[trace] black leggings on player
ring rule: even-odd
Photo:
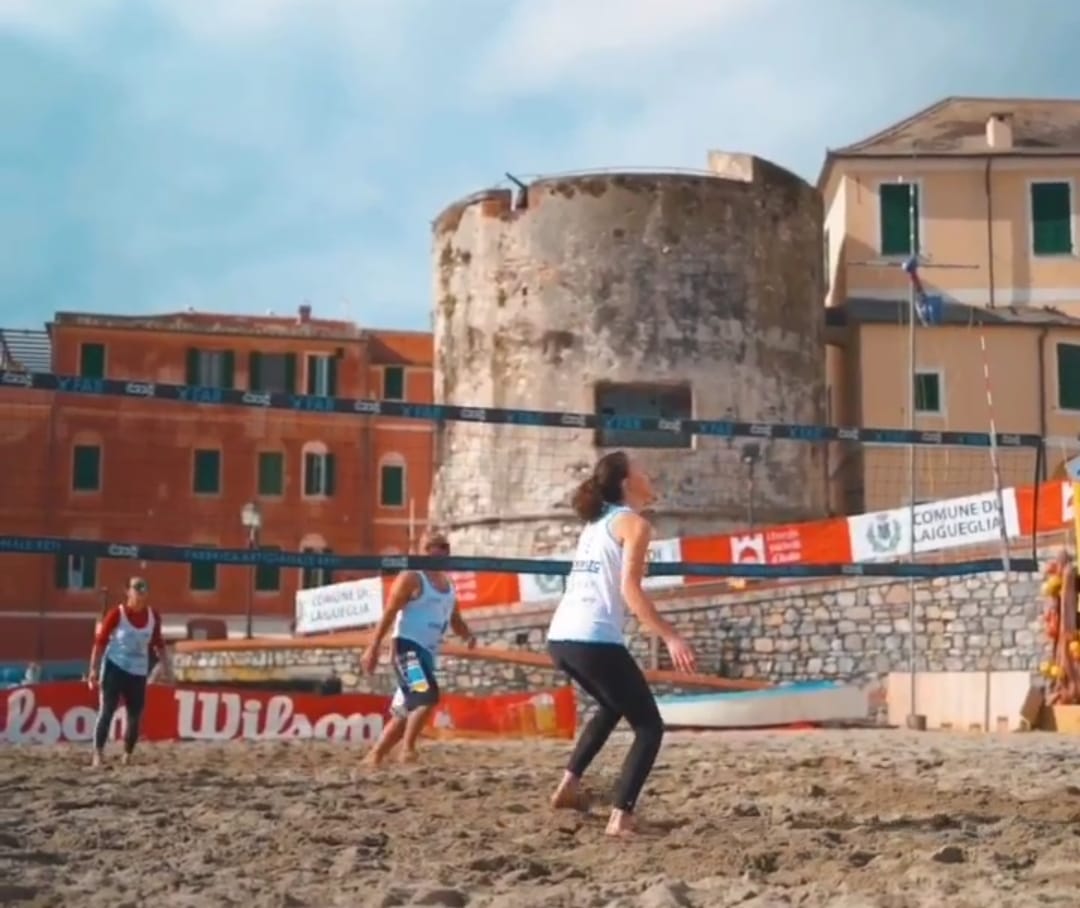
[[[576,777],[580,778],[604,745],[620,719],[624,717],[634,731],[634,740],[624,762],[615,792],[615,808],[630,812],[634,808],[661,746],[664,727],[655,699],[641,670],[624,645],[551,640],[549,650],[556,667],[564,672],[598,703],[598,708],[581,733],[566,769]]]
[[[95,730],[95,747],[99,752],[104,749],[114,715],[122,700],[126,709],[127,717],[124,744],[125,753],[132,753],[139,736],[140,724],[146,698],[147,676],[130,673],[105,658],[99,686],[99,710]]]

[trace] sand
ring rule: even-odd
[[[835,906],[839,907],[1080,905],[1080,778],[1075,741],[1046,734],[988,737],[870,730],[849,732],[669,734],[640,811],[654,832],[630,843],[604,837],[605,809],[586,816],[551,813],[545,802],[568,748],[556,743],[427,743],[423,764],[368,773],[357,770],[361,749],[309,741],[144,746],[137,765],[88,769],[86,748],[0,747],[0,903],[85,908],[136,906],[396,906],[644,906]],[[599,759],[589,781],[597,794],[608,792],[628,739],[620,736]]]

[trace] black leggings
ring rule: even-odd
[[[127,713],[127,718],[124,742],[124,753],[132,753],[139,736],[140,724],[146,698],[147,676],[134,674],[122,669],[106,658],[99,685],[99,710],[95,731],[95,747],[99,752],[104,749],[114,715],[122,699]]]
[[[549,651],[555,664],[597,702],[598,708],[581,733],[566,769],[576,777],[580,778],[604,745],[620,719],[624,717],[634,732],[634,740],[624,762],[615,792],[614,808],[629,812],[633,810],[661,746],[664,727],[655,699],[641,670],[625,646],[614,644],[550,641]]]

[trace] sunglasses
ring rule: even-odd
[[[131,589],[136,592],[141,594],[145,594],[148,590],[148,585],[144,582],[140,581],[131,585]]]

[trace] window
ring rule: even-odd
[[[330,397],[336,396],[337,390],[337,358],[329,355],[308,355],[307,360],[307,375],[306,394],[311,395]]]
[[[401,366],[386,366],[383,370],[383,388],[382,399],[389,400],[405,400],[405,369]]]
[[[217,590],[217,564],[212,562],[198,561],[190,563],[189,584],[189,590],[196,592],[212,592]]]
[[[909,255],[920,248],[919,226],[921,201],[918,186],[910,183],[884,183],[879,186],[880,232],[881,254],[888,256],[900,256]],[[914,230],[915,250],[912,249],[912,234]],[[914,213],[914,224],[911,218]]]
[[[258,564],[255,568],[254,587],[256,592],[278,592],[280,588],[280,567],[276,565]],[[261,549],[268,551],[280,551],[280,547],[272,546],[265,546]]]
[[[279,496],[284,494],[284,454],[280,452],[259,452],[258,457],[257,480],[257,488],[259,496]]]
[[[329,585],[333,583],[333,573],[331,569],[318,567],[304,567],[301,572],[301,588],[307,589]],[[308,552],[320,552],[326,554],[331,554],[331,549],[317,549],[305,548],[301,551]]]
[[[78,492],[95,492],[101,490],[101,447],[85,445],[76,445],[73,449],[73,463],[72,490]]]
[[[383,463],[380,468],[380,505],[384,507],[404,507],[406,499],[405,466],[403,462],[397,461],[389,463]]]
[[[296,393],[296,354],[273,354],[251,353],[249,359],[249,386],[251,391]]]
[[[1073,253],[1071,186],[1069,182],[1042,182],[1031,184],[1032,251],[1036,255],[1065,255]]]
[[[599,425],[595,438],[596,445],[602,447],[690,448],[694,439],[690,433],[674,431],[647,431],[634,428],[635,417],[648,417],[676,421],[692,419],[692,392],[689,385],[663,385],[598,383],[595,390],[596,411],[599,421],[612,420],[615,424],[608,428]]]
[[[1057,348],[1057,365],[1058,407],[1063,410],[1080,411],[1080,346],[1072,344],[1058,343]]]
[[[189,348],[187,352],[186,371],[186,384],[204,387],[234,389],[235,355],[232,351],[211,351]]]
[[[79,377],[100,379],[105,377],[106,361],[106,353],[104,344],[94,343],[84,343],[80,345]]]
[[[68,555],[58,555],[55,563],[56,573],[55,577],[57,589],[78,590],[91,590],[95,588],[96,582],[96,560],[91,556]]]
[[[938,372],[917,372],[915,376],[915,411],[919,413],[929,413],[936,414],[942,412],[941,376]]]
[[[304,456],[304,496],[321,496],[330,497],[334,494],[335,466],[334,455],[326,452],[307,452]]]
[[[193,493],[210,495],[219,494],[221,490],[221,452],[217,450],[195,450],[194,455]]]

